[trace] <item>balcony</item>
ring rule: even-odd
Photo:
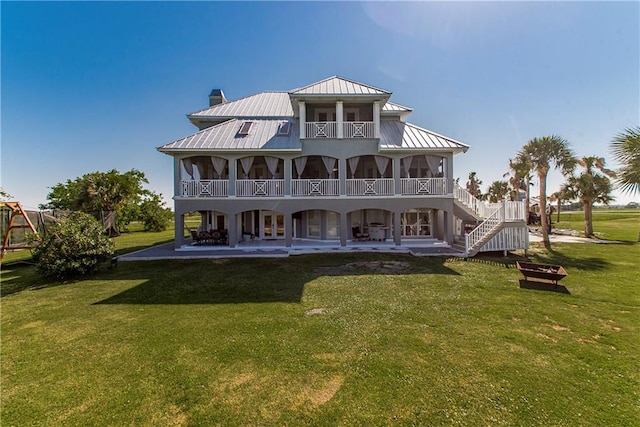
[[[284,179],[271,179],[269,180],[236,180],[236,197],[279,197],[284,196]]]
[[[446,178],[401,178],[401,194],[406,195],[426,195],[433,194],[440,195],[447,194],[447,182]]]
[[[345,179],[345,196],[365,196],[378,197],[395,195],[395,178],[372,178],[370,179]],[[291,179],[291,197],[336,197],[341,196],[339,179]],[[235,180],[236,197],[283,197],[290,194],[285,194],[285,180],[281,179],[255,180]],[[230,180],[195,180],[181,181],[181,197],[195,198],[208,197],[229,197],[229,190]],[[401,196],[431,196],[448,194],[446,178],[401,178]]]
[[[379,178],[375,179],[346,179],[346,196],[390,196],[394,195],[394,184],[395,180],[392,178]]]
[[[339,138],[338,131],[338,122],[305,122],[306,138]],[[374,138],[374,122],[343,122],[342,126],[343,126],[342,138]]]
[[[291,195],[299,197],[302,196],[337,196],[340,194],[339,187],[340,180],[336,179],[294,179],[292,182]]]

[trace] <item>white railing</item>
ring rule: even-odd
[[[181,181],[181,190],[182,188],[181,196],[188,197],[224,197],[228,196],[228,188],[229,180],[190,180],[188,181]]]
[[[428,194],[440,195],[447,194],[447,178],[401,178],[401,194],[406,195],[430,195]]]
[[[525,248],[527,248],[529,244],[528,233],[528,229],[525,227],[506,227],[501,230],[478,250],[482,252],[494,251],[515,250]]]
[[[496,210],[500,208],[501,203],[490,203],[478,199],[465,189],[456,184],[454,187],[454,197],[464,204],[468,208],[477,214],[481,218],[486,218],[492,215]]]
[[[374,122],[343,122],[343,138],[374,138]]]
[[[346,196],[385,196],[394,195],[394,184],[395,180],[392,178],[379,178],[375,179],[346,179]]]
[[[337,122],[306,122],[306,138],[337,138]]]
[[[527,220],[525,212],[525,203],[522,201],[505,201],[505,208],[504,221],[525,221]]]
[[[236,180],[236,197],[276,197],[284,195],[284,179],[272,179],[270,180]]]
[[[339,179],[293,179],[291,182],[291,196],[339,196]]]
[[[469,255],[474,255],[484,239],[485,241],[489,235],[501,227],[503,222],[501,217],[503,209],[498,209],[490,216],[465,236],[465,242],[466,250]]]

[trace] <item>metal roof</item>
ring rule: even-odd
[[[466,152],[470,146],[433,132],[408,123],[396,120],[381,120],[381,136],[379,145],[380,151],[389,150],[396,150],[429,149],[450,151],[452,149],[456,152]]]
[[[205,117],[220,118],[227,118],[240,117],[244,118],[257,117],[293,117],[293,112],[288,92],[262,92],[257,94],[249,96],[236,100],[220,104],[189,114],[188,117],[201,118]]]
[[[388,101],[387,101],[382,108],[382,112],[409,112],[413,111],[411,108],[407,107]]]
[[[278,135],[278,130],[282,122],[288,120],[276,119],[244,120],[239,119],[234,119],[211,127],[159,147],[158,151],[167,152],[189,150],[227,150],[231,151],[244,150],[301,150],[302,146],[299,137],[299,127],[291,123],[288,135]],[[253,122],[247,135],[238,133],[247,120]]]
[[[295,95],[390,95],[391,92],[340,77],[334,76],[298,89],[295,89],[289,93]]]

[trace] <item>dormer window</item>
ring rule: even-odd
[[[238,135],[248,135],[253,122],[249,121],[245,121],[241,126],[238,132]]]
[[[290,131],[290,122],[288,121],[284,121],[280,123],[278,130],[278,135],[284,136],[289,135]]]

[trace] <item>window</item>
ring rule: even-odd
[[[317,108],[315,111],[315,121],[320,122],[328,122],[332,121],[335,122],[336,120],[336,114],[335,109],[329,108]]]
[[[360,120],[360,112],[358,108],[345,108],[344,111],[344,121],[349,122],[355,122]]]
[[[281,123],[278,130],[278,135],[289,135],[290,131],[290,122],[288,121],[283,121],[285,122],[281,122]]]
[[[245,121],[241,126],[238,132],[238,135],[248,135],[253,122],[249,121]]]

